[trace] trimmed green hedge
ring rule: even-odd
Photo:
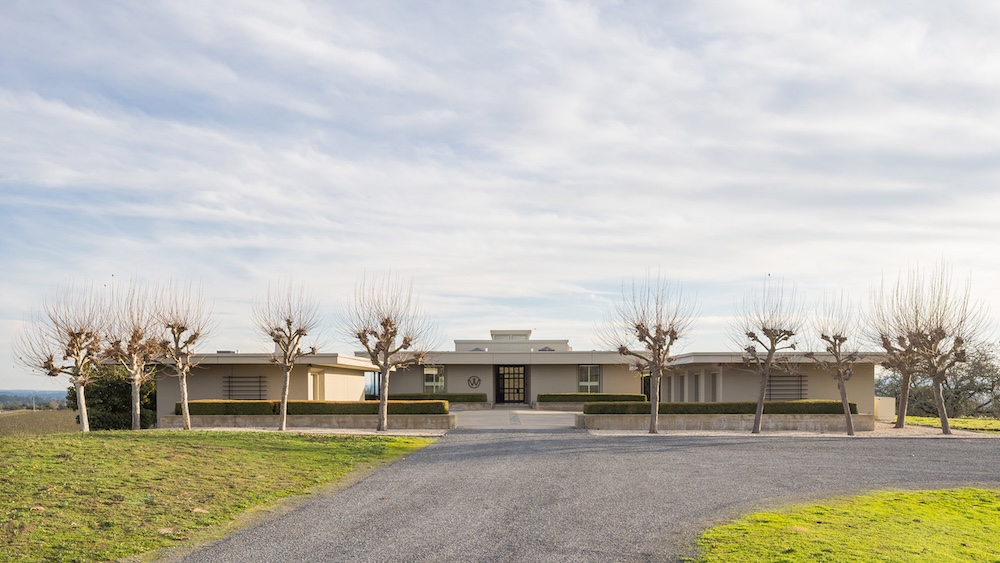
[[[216,400],[199,400],[188,402],[191,415],[277,415],[280,411],[280,401],[238,401]],[[322,414],[341,415],[378,414],[378,401],[331,402],[319,401],[290,401],[287,402],[289,415]],[[401,401],[391,400],[388,405],[388,414],[448,414],[448,401]],[[179,403],[175,406],[175,414],[181,415],[181,407]]]
[[[536,401],[540,403],[547,402],[633,402],[637,401],[642,402],[647,401],[646,395],[640,394],[624,394],[602,393],[539,393]]]
[[[659,414],[755,414],[757,402],[745,401],[747,402],[723,402],[659,403],[658,410]],[[826,400],[802,400],[798,401],[768,401],[764,403],[764,414],[843,414],[843,406],[840,401]],[[649,414],[651,409],[650,402],[593,402],[584,404],[583,414]],[[850,403],[851,414],[857,414],[857,404]]]
[[[483,403],[487,402],[487,393],[401,393],[399,394],[389,394],[389,400],[443,400],[451,402],[476,403]]]

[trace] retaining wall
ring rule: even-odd
[[[373,429],[377,427],[378,415],[287,415],[287,427]],[[193,428],[233,427],[237,428],[266,427],[278,427],[278,415],[191,415],[191,424]],[[390,414],[388,418],[388,429],[451,429],[456,427],[457,419],[454,414],[424,415],[402,415]],[[158,428],[183,428],[182,417],[177,415],[159,416]]]
[[[707,414],[659,414],[658,419],[658,430],[666,430],[745,431],[750,432],[753,427],[754,414],[715,415]],[[761,431],[801,431],[823,433],[847,433],[844,414],[780,414],[772,415],[764,414],[761,423]],[[580,429],[603,430],[649,430],[649,415],[577,414],[575,427]],[[874,431],[874,415],[853,415],[855,431]]]

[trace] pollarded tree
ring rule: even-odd
[[[621,299],[617,301],[601,331],[604,342],[628,360],[638,372],[648,371],[650,375],[650,397],[651,407],[649,433],[654,434],[658,433],[658,412],[660,383],[672,361],[671,350],[676,341],[686,335],[694,323],[694,303],[687,300],[676,285],[658,276],[654,278],[648,274],[643,280],[633,280],[630,285],[622,287]]]
[[[252,313],[253,324],[258,331],[268,337],[274,343],[274,351],[271,360],[281,368],[283,376],[278,430],[285,431],[287,426],[287,405],[291,371],[302,356],[318,353],[315,345],[304,349],[302,341],[319,326],[319,303],[306,294],[304,287],[289,283],[273,288],[269,286],[266,296],[255,303]]]
[[[155,375],[155,364],[160,355],[161,332],[156,322],[155,291],[138,280],[133,279],[124,287],[113,287],[110,312],[111,320],[106,337],[106,356],[126,370],[131,389],[132,430],[141,430],[141,407],[142,395],[141,391],[143,384],[153,379]]]
[[[343,327],[344,335],[362,344],[371,362],[379,369],[380,380],[377,431],[386,431],[388,423],[388,399],[390,371],[422,364],[429,349],[434,343],[435,328],[421,310],[412,290],[412,281],[388,274],[371,279],[364,277],[357,284],[353,300],[348,305]]]
[[[41,317],[33,321],[15,342],[15,355],[21,365],[34,371],[39,371],[50,377],[67,376],[75,391],[79,408],[81,431],[86,432],[90,431],[85,389],[98,375],[96,368],[104,358],[103,336],[107,325],[106,307],[103,301],[91,287],[66,287],[59,290],[55,299],[44,303]]]
[[[856,328],[855,321],[856,314],[852,305],[842,294],[837,297],[825,297],[819,311],[813,316],[813,327],[821,343],[823,353],[808,352],[804,355],[813,360],[820,368],[829,373],[836,379],[844,411],[848,436],[853,436],[855,432],[845,383],[852,378],[854,364],[861,360],[862,356],[856,346],[857,338],[851,339]]]
[[[796,337],[800,330],[802,322],[801,304],[793,290],[786,290],[782,283],[775,284],[768,278],[760,291],[752,291],[745,296],[742,308],[738,313],[733,326],[734,339],[742,349],[744,362],[759,378],[760,386],[752,433],[760,433],[764,403],[770,377],[776,373],[789,373],[793,371],[785,353],[797,349]]]
[[[166,337],[159,342],[162,355],[171,362],[173,376],[178,378],[180,390],[180,402],[182,407],[183,429],[191,430],[187,379],[193,368],[197,367],[194,349],[207,338],[211,330],[211,315],[204,303],[200,291],[195,292],[189,284],[183,287],[176,284],[169,285],[157,300],[156,316],[159,327],[166,332]]]
[[[917,375],[926,376],[931,382],[935,402],[944,434],[951,433],[941,385],[955,372],[956,365],[967,361],[969,344],[975,342],[983,333],[986,326],[985,305],[971,300],[971,284],[967,282],[961,286],[953,286],[950,268],[943,262],[926,275],[918,269],[911,269],[904,280],[901,276],[890,290],[883,285],[873,294],[872,313],[869,324],[870,338],[882,348],[887,356],[882,366],[900,373],[902,380],[896,427],[904,427],[911,378]]]

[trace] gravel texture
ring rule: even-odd
[[[518,428],[511,417],[511,427],[455,429],[429,447],[378,471],[339,492],[313,496],[288,513],[268,519],[185,557],[189,562],[311,561],[671,561],[692,553],[692,543],[704,527],[752,510],[790,502],[890,487],[913,488],[965,485],[1000,486],[1000,441],[966,436],[938,437],[940,430],[925,429],[893,434],[885,425],[864,437],[787,434],[670,435],[602,434],[559,428]]]

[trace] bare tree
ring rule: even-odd
[[[623,284],[621,298],[615,305],[600,333],[606,344],[628,359],[635,369],[641,373],[648,370],[650,374],[650,395],[651,407],[649,433],[656,434],[658,430],[659,389],[661,380],[673,359],[670,354],[672,346],[690,330],[694,321],[694,303],[687,300],[676,285],[658,276],[654,277],[648,275],[642,280],[634,280],[627,286]]]
[[[954,371],[957,364],[966,362],[968,358],[968,346],[983,334],[986,326],[985,305],[971,300],[971,285],[968,281],[962,286],[953,286],[950,268],[943,261],[927,275],[917,268],[911,269],[904,278],[900,277],[892,288],[886,288],[885,283],[873,293],[872,313],[869,322],[870,338],[886,352],[886,359],[882,366],[901,374],[901,391],[895,428],[904,428],[910,384],[914,376],[923,375],[931,380],[934,398],[944,435],[951,433],[941,386]]]
[[[734,328],[735,340],[742,349],[744,362],[751,370],[759,376],[760,386],[752,433],[760,433],[764,404],[769,379],[776,372],[792,372],[788,358],[782,353],[795,350],[797,346],[795,338],[800,331],[802,320],[801,304],[793,290],[786,290],[781,282],[775,284],[768,278],[760,291],[752,291],[747,294],[735,320]]]
[[[156,318],[160,328],[166,330],[166,338],[162,339],[159,344],[162,355],[172,363],[173,375],[178,378],[182,410],[183,428],[187,430],[191,429],[187,380],[193,368],[197,367],[194,354],[195,346],[204,341],[208,336],[212,328],[210,311],[206,308],[200,291],[194,292],[190,284],[182,287],[175,283],[168,286],[157,300]]]
[[[303,347],[302,340],[319,326],[319,303],[308,296],[303,286],[297,286],[289,283],[275,287],[269,287],[265,298],[256,302],[252,312],[252,317],[255,328],[270,339],[275,345],[272,361],[282,369],[283,379],[278,430],[285,431],[287,426],[287,405],[291,371],[302,356],[318,353],[316,346]]]
[[[813,352],[808,352],[804,355],[811,359],[822,369],[828,372],[836,379],[844,411],[848,436],[853,436],[855,433],[846,386],[846,382],[852,378],[854,364],[861,360],[862,356],[856,346],[856,339],[849,344],[852,332],[856,325],[855,311],[852,305],[842,293],[838,297],[825,296],[821,307],[813,319],[813,327],[820,340],[824,352],[821,356]]]
[[[111,321],[106,339],[107,345],[106,353],[109,359],[120,365],[126,370],[131,389],[131,408],[132,430],[141,430],[141,386],[155,376],[154,363],[160,355],[160,332],[156,324],[155,292],[148,286],[133,278],[126,287],[113,287],[111,301]]]
[[[364,348],[371,362],[378,367],[380,376],[378,421],[376,431],[385,431],[387,427],[389,380],[391,371],[423,363],[428,349],[434,345],[435,327],[422,312],[413,293],[411,280],[388,274],[381,277],[369,278],[363,276],[356,286],[353,300],[348,305],[343,330],[346,336],[359,342]]]
[[[102,362],[104,349],[102,338],[106,328],[105,304],[91,287],[65,287],[58,290],[56,298],[43,304],[43,314],[32,322],[14,343],[15,355],[20,365],[34,371],[39,371],[50,377],[67,376],[76,393],[81,431],[86,432],[90,431],[85,389],[97,376],[96,367]]]

